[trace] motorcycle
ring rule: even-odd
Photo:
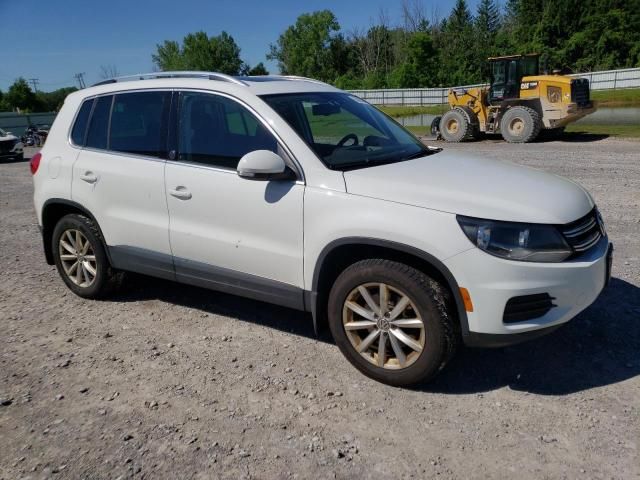
[[[40,147],[43,142],[42,137],[39,130],[37,126],[33,125],[29,125],[22,136],[22,141],[25,146],[36,147]]]

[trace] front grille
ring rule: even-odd
[[[594,208],[590,213],[578,220],[561,227],[561,232],[570,247],[577,253],[581,253],[586,251],[597,244],[602,237],[603,233],[596,208]]]
[[[5,141],[0,141],[0,154],[3,154],[10,153],[14,146],[15,146],[16,142],[15,140],[7,140]]]
[[[512,323],[535,319],[543,316],[549,312],[556,305],[552,303],[555,298],[546,293],[536,294],[514,297],[507,302],[503,317],[503,323]]]
[[[590,98],[589,81],[584,78],[579,78],[571,81],[571,96],[572,102],[577,104],[579,106],[588,106],[590,103]]]

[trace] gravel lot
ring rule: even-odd
[[[640,142],[588,137],[568,137],[566,141],[516,145],[490,141],[446,147],[499,157],[569,177],[589,189],[599,205],[616,248],[612,283],[593,306],[556,333],[528,344],[496,350],[464,349],[434,383],[411,389],[397,389],[369,381],[349,365],[330,341],[315,339],[310,318],[301,313],[235,297],[139,276],[129,278],[125,291],[109,302],[84,301],[70,293],[44,258],[32,203],[32,185],[27,163],[0,163],[0,479],[34,478],[434,478],[620,478],[640,478]]]

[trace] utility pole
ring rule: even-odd
[[[77,81],[80,89],[84,89],[85,87],[84,77],[85,73],[83,72],[81,73],[76,73],[74,76],[74,77]]]
[[[37,78],[30,78],[29,81],[33,86],[34,92],[38,93],[38,87],[39,79]]]

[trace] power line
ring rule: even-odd
[[[78,82],[79,87],[80,89],[84,89],[85,87],[84,77],[85,73],[83,72],[79,73],[75,73],[74,77]]]
[[[38,93],[38,87],[39,79],[37,78],[30,78],[29,81],[33,86],[34,92]]]

